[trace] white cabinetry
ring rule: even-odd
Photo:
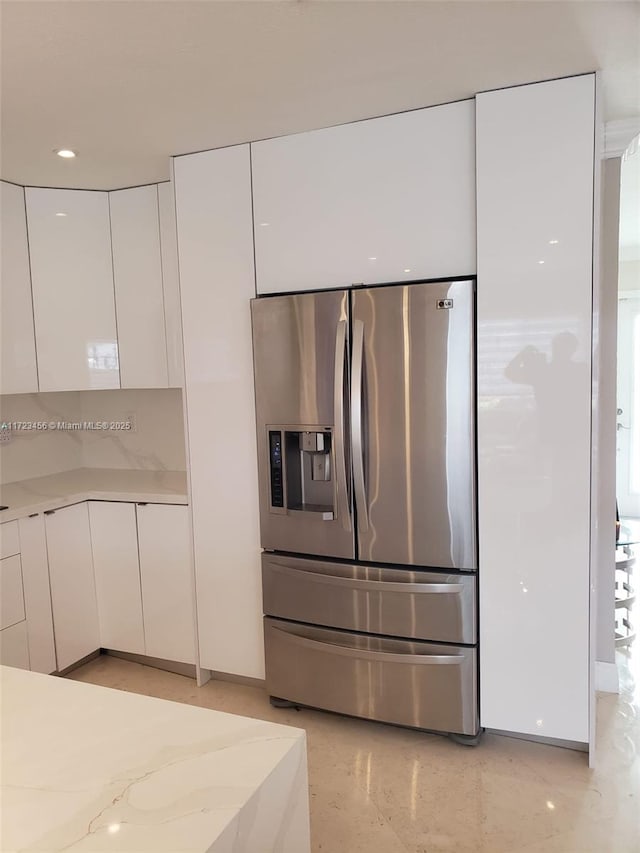
[[[594,146],[594,74],[481,94],[477,97],[478,274],[477,299],[479,488],[481,723],[484,727],[585,743],[589,740],[589,598],[592,257]]]
[[[22,584],[21,560],[19,554],[0,560],[0,631],[25,619],[24,598]]]
[[[145,649],[142,600],[141,596],[135,504],[116,502],[89,502],[89,514],[100,632],[100,647],[144,655]]]
[[[163,290],[164,299],[168,376],[168,387],[182,387],[184,379],[183,348],[179,282],[175,206],[173,182],[158,183],[158,191]]]
[[[474,101],[470,100],[258,142],[251,145],[258,293],[302,290],[473,274],[476,266],[475,211]]]
[[[0,181],[0,228],[1,240],[0,295],[0,394],[11,394],[38,391],[31,284],[27,235],[24,191],[23,187]]]
[[[264,678],[254,398],[249,300],[254,294],[254,278],[251,209],[250,163],[247,144],[174,159],[182,318],[184,329],[188,444],[196,584],[200,664],[209,669],[259,678]]]
[[[109,218],[108,194],[104,192],[26,188],[26,198],[40,391],[83,390],[120,387],[119,378]]]
[[[153,657],[186,663],[195,663],[195,637],[188,509],[186,506],[151,504],[139,504],[136,508],[137,514],[140,569],[144,615],[144,627],[146,654]]]
[[[52,673],[57,669],[54,636],[44,515],[40,514],[22,519],[18,522],[19,529],[22,571],[29,652],[31,670],[46,673]]]
[[[63,670],[100,647],[99,628],[87,502],[46,513],[45,518],[53,615],[57,655],[58,669]]]
[[[0,664],[25,669],[30,668],[28,643],[26,621],[22,621],[0,631]]]
[[[155,184],[109,193],[120,372],[122,388],[150,388],[167,387],[168,381],[158,198],[158,190]]]

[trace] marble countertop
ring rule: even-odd
[[[299,729],[7,667],[0,667],[2,694],[2,794],[3,814],[0,847],[3,851],[124,851],[246,853],[309,853],[310,845],[305,732]]]
[[[24,517],[32,513],[41,512],[86,500],[143,501],[154,503],[188,504],[186,473],[181,471],[158,471],[131,469],[80,468],[55,474],[0,485],[0,504],[7,505],[7,509],[0,512],[0,523]]]

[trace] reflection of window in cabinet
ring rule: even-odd
[[[621,535],[616,548],[615,597],[615,638],[616,646],[627,646],[633,641],[636,632],[632,610],[635,601],[634,572],[636,564],[636,550],[638,546],[638,540],[631,528],[623,523],[621,530]]]

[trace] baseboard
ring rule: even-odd
[[[523,733],[511,732],[511,731],[486,728],[485,732],[516,739],[523,740],[584,752],[588,752],[589,743],[576,741],[540,736]]]
[[[175,662],[134,653],[127,653],[103,648],[102,653],[107,655],[159,669],[192,678],[196,678],[196,670],[195,665]]]
[[[215,680],[224,681],[237,684],[265,689],[266,685],[265,680],[257,678],[216,671],[211,671],[211,677]]]
[[[615,694],[619,693],[619,678],[617,666],[615,663],[595,661],[595,687],[596,691],[611,693]]]

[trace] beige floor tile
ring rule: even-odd
[[[640,653],[630,661],[624,659],[621,696],[601,695],[598,702],[598,766],[590,771],[584,753],[485,733],[478,748],[463,747],[444,737],[343,717],[316,710],[273,709],[264,690],[215,680],[198,689],[194,680],[104,655],[70,675],[79,680],[301,727],[307,731],[313,849],[315,853],[548,853],[640,853],[640,695],[638,691]]]

